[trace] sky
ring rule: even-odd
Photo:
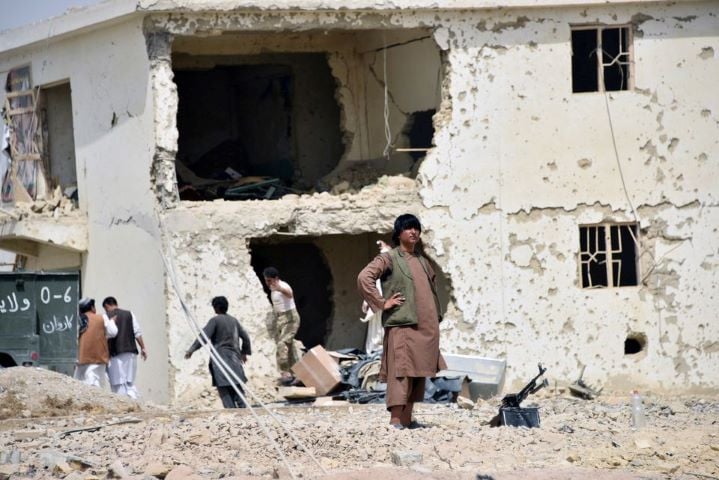
[[[0,31],[10,29],[37,22],[63,13],[70,8],[75,7],[79,7],[99,3],[103,0],[0,0]]]

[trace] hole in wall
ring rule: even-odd
[[[357,290],[357,275],[378,253],[376,241],[380,239],[389,242],[389,235],[374,233],[351,235],[347,234],[311,236],[278,235],[250,240],[251,263],[259,281],[262,281],[262,270],[270,265],[279,269],[281,278],[290,284],[293,289],[301,324],[297,336],[307,348],[320,344],[331,350],[346,348],[364,349],[367,325],[359,320],[363,315],[361,310],[362,300]],[[430,264],[435,272],[439,300],[442,311],[446,312],[451,294],[451,281],[430,257]],[[269,292],[263,284],[267,296],[269,305]]]
[[[309,239],[298,239],[286,240],[271,238],[266,240],[254,240],[250,241],[251,257],[251,264],[259,279],[262,279],[262,270],[271,266],[279,270],[280,278],[291,286],[297,310],[301,319],[300,327],[296,336],[308,349],[320,344],[324,344],[333,309],[332,276],[323,252]],[[269,299],[270,291],[263,282],[263,287]]]
[[[432,116],[440,104],[442,67],[440,51],[430,32],[423,29],[388,30],[303,32],[294,34],[254,32],[230,33],[215,37],[175,36],[172,43],[172,64],[178,99],[177,123],[179,138],[175,163],[180,200],[213,200],[276,199],[288,193],[343,192],[356,191],[385,175],[415,176],[424,152],[412,152],[407,149],[432,147]],[[385,138],[386,127],[391,131],[390,149]]]
[[[647,338],[645,334],[641,333],[630,333],[625,340],[624,349],[624,355],[636,355],[641,353],[645,351],[647,343]]]

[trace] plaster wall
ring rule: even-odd
[[[444,351],[506,358],[509,364],[507,386],[519,385],[534,374],[538,360],[550,367],[550,377],[561,382],[573,381],[586,364],[585,380],[614,390],[635,387],[681,391],[719,388],[719,378],[713,366],[717,355],[717,331],[711,312],[716,311],[716,190],[710,181],[717,176],[717,101],[708,82],[719,75],[717,10],[709,1],[675,5],[649,4],[481,11],[413,12],[332,14],[306,12],[278,17],[271,14],[181,15],[157,23],[186,34],[217,29],[280,29],[299,31],[319,27],[327,29],[434,28],[433,39],[440,47],[444,72],[441,106],[435,118],[435,148],[420,167],[417,186],[406,191],[401,200],[382,182],[355,195],[331,197],[318,195],[242,205],[242,221],[219,221],[235,204],[181,205],[167,216],[186,285],[211,273],[239,293],[238,301],[253,319],[270,310],[237,237],[270,235],[276,232],[321,235],[389,230],[393,216],[406,210],[419,213],[425,225],[425,244],[454,287],[442,327]],[[570,24],[634,24],[635,89],[626,92],[572,94]],[[640,283],[635,287],[584,290],[578,285],[579,224],[639,221]],[[370,131],[352,98],[355,84],[369,91],[368,100],[383,92],[357,80],[357,62],[344,65],[338,58],[331,65],[340,83],[338,94],[344,110],[344,128],[354,136]],[[624,341],[629,333],[646,333],[648,346],[640,356],[624,355]],[[352,139],[347,151],[366,159],[374,154],[376,143]],[[249,328],[258,338],[262,355],[274,350],[259,322]],[[251,375],[272,377],[274,365],[270,360],[257,358]],[[193,374],[177,370],[177,385],[194,384]],[[371,212],[359,212],[352,206],[370,197]],[[215,262],[211,268],[195,271],[198,259]],[[211,298],[211,288],[201,298]]]
[[[186,362],[182,356],[194,337],[179,305],[177,291],[201,324],[211,316],[210,297],[224,293],[254,340],[248,373],[258,392],[267,392],[275,373],[273,344],[266,329],[271,310],[250,262],[248,239],[277,235],[356,235],[388,231],[397,214],[417,212],[425,224],[424,239],[429,252],[452,282],[452,293],[442,331],[443,351],[507,358],[509,366],[507,385],[518,385],[534,374],[537,360],[549,366],[551,379],[574,381],[581,365],[588,365],[585,380],[612,388],[638,387],[682,391],[719,388],[717,327],[717,208],[718,102],[711,81],[719,76],[719,23],[713,2],[658,4],[643,3],[605,6],[474,11],[328,12],[181,13],[152,17],[147,49],[139,20],[0,56],[0,72],[31,61],[36,85],[71,79],[81,208],[88,215],[89,245],[82,272],[87,294],[99,298],[110,293],[139,315],[150,349],[151,362],[140,366],[139,388],[151,399],[189,400],[209,385],[205,351]],[[177,201],[174,172],[176,95],[172,79],[168,33],[184,35],[222,31],[396,30],[430,28],[440,49],[443,69],[441,108],[435,117],[435,148],[422,163],[417,182],[400,177],[385,178],[356,194],[287,196],[272,202],[212,202],[191,205]],[[570,24],[634,22],[635,90],[608,94],[571,94]],[[640,225],[640,286],[586,291],[577,285],[578,225],[600,222],[637,220]],[[368,86],[355,61],[343,68],[338,55],[329,61],[337,79],[347,142],[371,130],[358,113],[373,102],[357,102],[366,89],[375,100],[380,89]],[[644,332],[649,340],[643,356],[627,357],[622,344],[629,332]],[[163,246],[175,272],[165,278],[158,251]],[[371,158],[378,143],[374,136],[357,157]],[[157,199],[164,205],[161,236],[155,215]]]
[[[192,315],[201,326],[213,315],[209,300],[216,295],[226,295],[230,303],[230,313],[236,316],[247,330],[252,341],[253,353],[247,365],[248,379],[257,392],[274,396],[274,380],[278,375],[275,364],[275,346],[268,331],[272,310],[260,281],[252,268],[249,239],[291,234],[301,237],[330,236],[316,240],[326,255],[336,283],[358,273],[358,266],[372,258],[374,252],[358,245],[365,233],[389,230],[395,217],[406,211],[418,212],[420,208],[414,180],[386,176],[376,186],[368,187],[356,195],[333,196],[326,193],[309,196],[288,195],[276,201],[266,202],[185,202],[164,212],[163,221],[168,241],[168,253],[176,274],[168,281],[174,282],[168,295],[169,341],[172,374],[175,382],[175,398],[179,401],[195,398],[210,385],[206,368],[208,354],[204,350],[185,361],[182,356],[195,337],[179,305],[178,294],[185,300]],[[335,290],[334,302],[342,301],[339,312],[353,312],[349,321],[359,322],[361,300],[357,294],[349,290],[342,292]],[[362,329],[349,327],[353,330],[347,333],[348,341],[364,342]],[[340,252],[333,236],[349,239]],[[340,335],[339,330],[331,334],[335,346]],[[340,266],[341,259],[348,259],[347,269]],[[345,324],[340,320],[335,328],[342,328]]]
[[[139,365],[137,385],[145,400],[164,401],[168,398],[167,353],[165,327],[165,287],[154,198],[149,176],[152,160],[154,110],[149,81],[149,64],[141,18],[77,35],[0,55],[0,72],[25,64],[31,64],[33,84],[40,86],[69,80],[72,86],[72,95],[75,155],[81,213],[86,217],[88,245],[81,272],[84,294],[100,301],[107,295],[117,296],[120,305],[133,310],[139,319],[149,351],[149,361]],[[37,260],[39,266],[47,264],[42,255]],[[49,228],[57,220],[47,218]]]
[[[441,261],[453,282],[459,317],[444,325],[443,344],[461,352],[507,357],[509,386],[531,376],[540,360],[550,367],[551,376],[568,382],[576,378],[582,365],[587,365],[586,380],[615,388],[639,387],[683,390],[719,387],[719,376],[715,369],[717,328],[712,319],[719,302],[713,292],[717,284],[715,228],[717,190],[710,180],[717,175],[717,100],[707,82],[719,75],[717,10],[710,2],[685,5],[513,11],[463,17],[437,30],[436,37],[447,52],[450,74],[435,150],[419,170],[425,222],[436,228],[435,247],[444,254]],[[635,90],[615,93],[571,94],[570,24],[622,24],[634,22]],[[578,287],[578,225],[605,221],[639,221],[641,244],[640,286],[586,291]],[[624,340],[629,332],[645,332],[649,339],[644,357],[624,356]]]

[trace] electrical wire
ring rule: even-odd
[[[384,47],[383,50],[383,64],[384,86],[384,104],[383,108],[384,126],[384,130],[386,142],[383,152],[383,154],[388,161],[390,157],[390,152],[393,146],[392,141],[392,135],[390,123],[389,96],[388,81],[387,58],[387,51],[386,38],[383,38]]]

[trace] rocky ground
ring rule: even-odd
[[[257,408],[258,419],[248,410],[174,410],[135,404],[96,389],[89,389],[66,377],[33,369],[7,369],[0,373],[0,478],[64,478],[69,480],[116,478],[179,478],[270,478],[373,479],[580,479],[719,479],[719,397],[645,397],[647,426],[635,432],[630,428],[629,398],[605,396],[592,402],[549,391],[531,398],[540,408],[542,424],[538,429],[491,427],[486,423],[496,412],[496,402],[480,401],[470,409],[452,405],[420,405],[416,418],[428,428],[398,431],[387,426],[388,416],[381,405],[294,406],[270,405],[273,415]],[[23,380],[13,370],[32,371]],[[302,451],[301,443],[312,455]]]

